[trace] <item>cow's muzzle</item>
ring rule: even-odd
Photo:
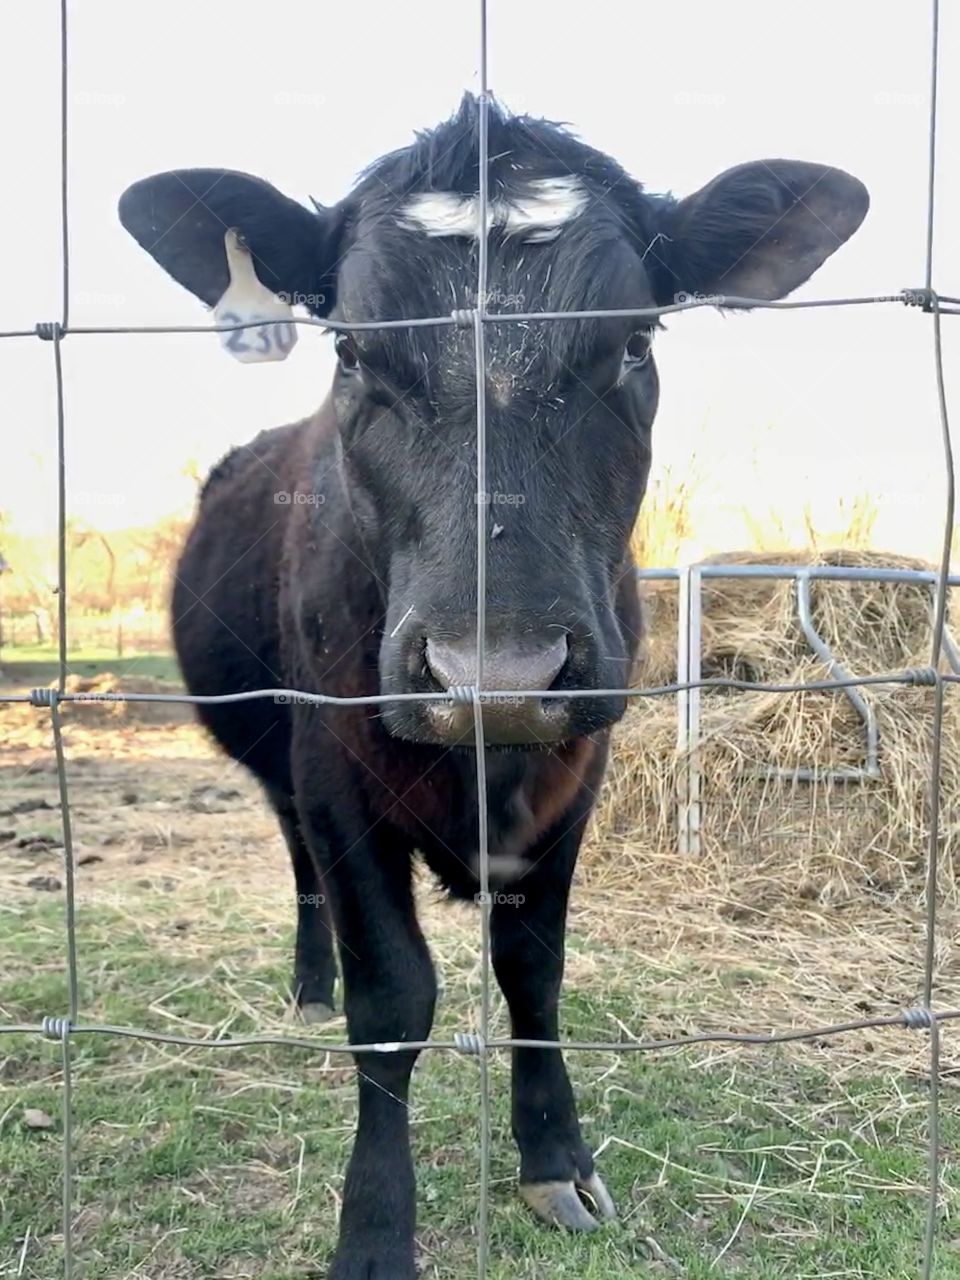
[[[545,640],[534,637],[487,648],[483,655],[480,699],[484,740],[489,745],[532,745],[558,742],[568,735],[569,709],[567,699],[537,697],[537,692],[552,689],[569,659],[569,646],[566,631]],[[427,672],[438,690],[473,688],[478,686],[475,637],[452,641],[427,638],[424,653]],[[475,740],[473,699],[448,702],[433,701],[426,704],[425,717],[433,740],[450,745],[471,745]]]

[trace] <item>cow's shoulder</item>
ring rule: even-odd
[[[278,469],[285,470],[284,460],[292,456],[308,430],[311,419],[262,430],[249,443],[231,448],[210,470],[201,491],[201,503],[219,495],[226,489],[244,485],[246,480],[261,471],[267,478],[274,475],[274,488],[281,487],[276,480]]]

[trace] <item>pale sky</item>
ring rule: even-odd
[[[71,0],[70,48],[72,320],[75,324],[206,323],[208,314],[125,234],[116,217],[116,198],[136,178],[171,167],[224,166],[255,172],[295,197],[334,203],[368,162],[453,112],[464,89],[477,87],[477,11],[467,0],[374,0],[353,4],[282,0],[269,5],[238,0]],[[585,140],[613,155],[651,190],[687,194],[732,164],[779,156],[836,164],[866,182],[873,204],[862,228],[795,297],[888,293],[924,283],[930,14],[926,0],[696,0],[566,3],[560,0],[490,0],[490,87],[509,107],[570,122]],[[734,548],[748,539],[740,507],[797,513],[810,502],[817,522],[829,528],[840,498],[869,490],[881,503],[876,541],[891,550],[934,551],[943,492],[930,317],[895,304],[874,308],[726,316],[704,311],[673,317],[656,345],[663,394],[655,432],[655,473],[685,474],[695,453],[712,548]],[[324,397],[332,370],[332,341],[303,328],[285,364],[239,365],[208,335],[68,337],[64,344],[71,510],[102,527],[147,523],[190,498],[181,468],[191,456],[205,469],[231,445],[311,411]],[[57,0],[5,0],[0,9],[0,110],[7,187],[0,208],[0,329],[31,326],[59,315]],[[33,339],[0,342],[3,426],[0,502],[24,531],[51,529],[55,512],[53,350]],[[944,293],[960,292],[960,3],[942,5],[941,101],[935,281]],[[943,320],[947,379],[960,425],[960,320]]]

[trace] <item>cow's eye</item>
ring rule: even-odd
[[[355,372],[360,368],[359,352],[350,334],[341,334],[336,338],[335,347],[341,370],[350,374]]]
[[[631,335],[627,342],[624,354],[624,362],[628,367],[635,368],[644,364],[649,359],[651,348],[652,334],[651,330],[638,330]]]

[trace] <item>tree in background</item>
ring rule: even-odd
[[[125,647],[137,648],[145,641],[151,649],[167,643],[167,612],[174,568],[190,522],[186,515],[169,515],[152,526],[105,531],[89,523],[68,522],[66,539],[68,624],[71,649],[106,648],[122,657]],[[5,645],[49,647],[54,641],[56,631],[57,545],[53,535],[25,535],[12,528],[9,519],[0,518],[0,555],[9,567],[0,577]]]

